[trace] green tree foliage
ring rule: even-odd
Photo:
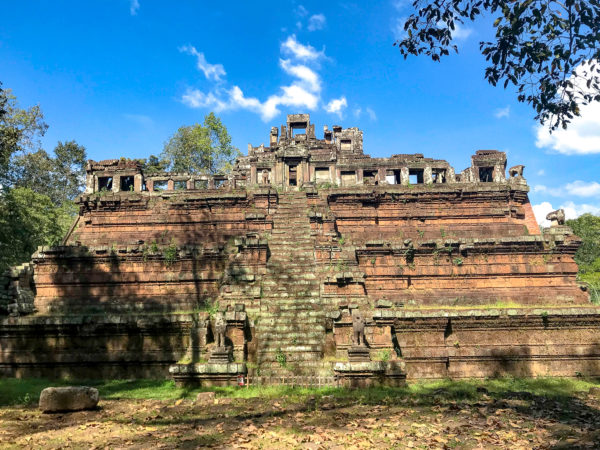
[[[150,155],[148,159],[144,160],[141,160],[143,164],[143,171],[147,174],[151,174],[159,172],[163,172],[168,170],[169,161],[163,159],[158,156],[154,155]]]
[[[178,172],[201,173],[215,174],[231,170],[233,162],[240,154],[239,150],[231,144],[231,138],[226,128],[218,117],[211,113],[204,117],[204,123],[181,127],[165,144],[160,158],[168,163],[168,170]]]
[[[11,265],[15,265],[29,260],[32,254],[39,245],[54,245],[59,243],[72,221],[71,212],[67,206],[57,207],[48,196],[35,192],[28,188],[5,189],[0,196],[0,271]]]
[[[582,239],[582,243],[575,255],[575,260],[579,266],[579,276],[580,280],[588,283],[592,300],[596,303],[600,303],[600,217],[588,213],[582,215],[576,219],[567,220],[566,224],[573,229],[574,233]]]
[[[9,89],[3,89],[0,83],[0,185],[5,186],[10,184],[8,179],[9,175],[11,159],[13,155],[29,151],[35,152],[41,148],[40,139],[48,128],[43,119],[43,115],[39,106],[34,106],[28,109],[21,109],[18,104],[16,98]]]
[[[39,245],[51,245],[59,243],[71,224],[78,210],[72,200],[80,191],[84,182],[85,148],[72,141],[56,144],[53,158],[41,146],[40,140],[47,128],[40,107],[36,106],[26,109],[20,108],[14,95],[8,90],[2,90],[0,85],[0,272],[9,266],[29,260],[31,255]]]
[[[595,101],[600,101],[600,67],[597,63],[600,58],[600,2],[594,0],[414,0],[413,5],[416,12],[407,19],[403,27],[408,35],[395,43],[403,56],[425,54],[438,61],[451,50],[458,51],[452,40],[458,25],[487,16],[494,17],[495,40],[488,42],[480,42],[480,50],[490,64],[485,70],[485,78],[494,86],[500,83],[506,88],[510,84],[517,86],[518,100],[530,104],[536,112],[536,119],[543,123],[549,121],[551,129],[561,126],[565,129],[571,118],[580,114],[580,106]]]

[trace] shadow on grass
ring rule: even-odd
[[[171,380],[50,381],[39,379],[0,379],[0,406],[18,404],[26,396],[35,403],[42,389],[48,386],[80,384],[97,387],[102,399],[157,399],[171,403],[178,399],[192,399],[200,391],[215,391],[218,398],[255,399],[247,401],[240,400],[229,404],[218,404],[207,408],[201,405],[182,405],[177,413],[151,416],[140,419],[145,425],[160,426],[205,426],[210,430],[218,416],[233,424],[250,421],[256,425],[269,418],[291,416],[295,413],[315,411],[319,409],[339,411],[357,405],[418,408],[425,414],[430,407],[445,407],[450,415],[464,409],[485,408],[487,417],[495,417],[504,410],[512,410],[526,420],[545,419],[562,425],[561,431],[554,430],[553,439],[564,445],[565,435],[572,440],[583,442],[594,442],[598,437],[598,424],[600,420],[600,410],[585,403],[584,397],[591,387],[600,387],[600,379],[572,379],[550,378],[526,379],[503,378],[505,379],[420,382],[397,388],[374,388],[353,390],[332,387],[315,389],[283,386],[271,386],[243,388],[231,387],[204,389],[177,388]],[[227,441],[230,433],[225,432],[217,437],[206,435],[189,442],[190,446]],[[336,426],[344,426],[356,418],[346,410],[336,421]],[[372,416],[387,421],[388,414],[385,408],[373,412]]]

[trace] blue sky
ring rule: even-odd
[[[600,214],[600,106],[586,106],[567,132],[549,133],[533,121],[534,113],[527,105],[517,103],[513,89],[492,88],[483,78],[485,62],[479,51],[479,41],[491,38],[490,20],[462,25],[455,38],[461,52],[435,64],[424,57],[403,59],[393,45],[403,19],[412,11],[407,1],[341,2],[280,1],[266,2],[225,2],[126,0],[29,2],[6,0],[3,4],[3,22],[0,31],[0,81],[17,96],[22,106],[40,104],[50,127],[43,142],[50,151],[57,141],[74,139],[86,147],[90,158],[98,160],[123,156],[137,158],[159,153],[164,142],[181,126],[201,122],[205,114],[214,110],[228,127],[235,145],[245,152],[248,143],[268,142],[269,128],[284,123],[287,113],[309,112],[319,135],[323,125],[359,126],[365,133],[365,152],[378,157],[399,153],[419,153],[449,161],[459,172],[470,164],[470,156],[478,149],[498,149],[508,152],[508,165],[525,164],[525,176],[532,189],[530,196],[538,215],[562,206],[570,217],[587,211]]]

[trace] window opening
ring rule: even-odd
[[[166,191],[168,187],[168,181],[166,180],[163,180],[159,181],[154,181],[153,185],[153,189],[155,192],[159,192]]]
[[[208,188],[208,180],[195,180],[194,184],[194,188],[199,190]]]
[[[99,177],[98,180],[98,191],[108,191],[112,190],[113,177]]]
[[[422,184],[424,180],[424,170],[422,169],[409,169],[409,180],[410,184]]]
[[[492,182],[493,180],[493,167],[480,167],[479,170],[479,176],[480,182]]]
[[[134,176],[121,176],[120,179],[120,191],[133,191],[134,189]]]
[[[174,190],[186,190],[187,184],[187,182],[185,181],[174,181],[174,182],[173,186]]]

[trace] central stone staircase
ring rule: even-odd
[[[320,283],[315,264],[315,245],[312,237],[308,213],[307,198],[305,192],[285,192],[280,194],[278,208],[273,218],[273,228],[269,243],[270,254],[266,273],[263,277],[261,296],[261,316],[256,327],[257,333],[257,357],[260,376],[298,376],[317,375],[329,366],[321,362],[323,354],[325,338],[325,312],[320,303]]]

